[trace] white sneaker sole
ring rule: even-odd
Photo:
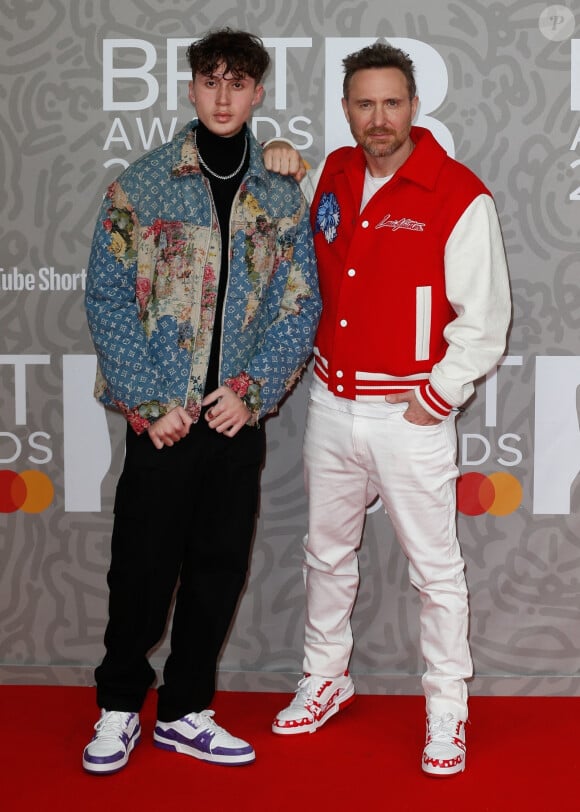
[[[231,755],[209,753],[200,750],[183,742],[172,739],[165,738],[156,728],[154,731],[154,743],[156,747],[167,750],[190,756],[206,762],[226,766],[241,766],[255,762],[255,752],[244,753]]]

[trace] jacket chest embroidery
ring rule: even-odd
[[[323,193],[320,199],[315,219],[315,228],[314,233],[322,232],[328,244],[331,244],[337,238],[338,230],[338,226],[340,222],[340,209],[335,193]]]
[[[401,229],[420,232],[424,231],[426,224],[409,218],[401,218],[397,220],[392,220],[389,212],[375,227],[375,229],[390,228],[394,231],[397,231]]]

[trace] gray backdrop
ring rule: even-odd
[[[476,671],[472,693],[577,694],[580,653],[579,425],[578,418],[580,295],[580,3],[504,2],[425,0],[390,1],[206,0],[101,0],[0,0],[0,131],[2,184],[0,234],[0,679],[4,682],[89,684],[100,657],[107,610],[106,578],[114,487],[122,465],[124,421],[92,400],[94,358],[83,311],[84,272],[98,206],[105,189],[126,164],[166,138],[192,115],[187,99],[185,43],[217,25],[239,26],[264,36],[274,58],[265,100],[252,123],[260,140],[278,133],[293,139],[313,165],[345,136],[340,107],[340,56],[382,36],[406,47],[417,63],[422,117],[445,146],[483,178],[496,197],[506,243],[514,298],[514,317],[505,363],[482,383],[458,425],[463,480],[459,526],[471,596],[471,639]],[[221,688],[277,691],[293,687],[302,659],[303,600],[301,542],[307,524],[300,451],[309,375],[267,424],[268,450],[250,578],[220,663]],[[418,596],[408,584],[406,565],[380,504],[370,508],[360,555],[361,585],[354,617],[355,645],[351,669],[360,692],[419,692],[422,664],[418,650]],[[158,667],[167,653],[164,642],[152,658]],[[482,492],[492,496],[478,508]]]

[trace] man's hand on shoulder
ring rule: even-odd
[[[275,172],[279,174],[292,177],[299,183],[305,176],[307,171],[307,167],[299,152],[287,141],[277,140],[272,140],[266,144],[263,150],[264,163],[267,170]]]

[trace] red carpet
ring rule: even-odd
[[[221,692],[214,701],[217,722],[252,742],[258,755],[255,764],[243,767],[220,767],[154,748],[152,742],[155,708],[152,692],[142,714],[143,736],[127,767],[116,775],[96,777],[83,772],[80,757],[98,715],[91,688],[0,686],[0,808],[5,812],[28,810],[100,812],[171,812],[197,810],[205,812],[308,812],[382,810],[440,812],[560,812],[580,809],[580,758],[576,741],[580,724],[580,704],[578,698],[472,697],[466,773],[447,779],[428,778],[419,770],[423,738],[423,697],[358,696],[352,705],[315,734],[290,737],[276,736],[269,731],[272,717],[287,699],[287,695],[261,693],[245,694]]]

